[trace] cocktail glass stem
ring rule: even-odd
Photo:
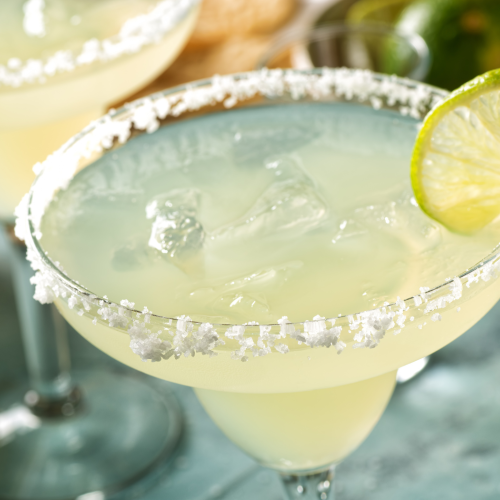
[[[286,500],[334,500],[335,495],[334,490],[335,464],[325,471],[315,473],[295,474],[280,473],[286,496]]]
[[[53,305],[42,305],[33,299],[34,288],[30,281],[33,272],[25,258],[26,249],[9,231],[8,246],[11,269],[29,377],[28,391],[23,383],[0,392],[0,420],[6,430],[0,438],[0,497],[15,500],[66,500],[70,498],[96,497],[103,500],[118,493],[134,497],[148,485],[152,484],[168,465],[168,458],[179,441],[182,425],[180,409],[173,395],[156,389],[147,382],[122,372],[116,373],[112,370],[85,370],[70,376],[70,360],[65,322]],[[5,225],[0,224],[0,237]]]
[[[52,305],[43,305],[32,299],[34,290],[33,285],[29,282],[33,272],[26,259],[26,247],[13,239],[15,237],[9,237],[10,249],[10,258],[14,288],[19,315],[30,384],[30,388],[25,397],[25,402],[36,415],[45,417],[56,416],[70,416],[74,414],[81,400],[81,393],[72,381],[70,373],[70,357],[65,323]]]

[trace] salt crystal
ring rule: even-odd
[[[68,307],[71,309],[73,309],[78,303],[79,302],[77,297],[73,295],[69,298],[68,303]]]
[[[341,354],[344,349],[345,349],[346,345],[344,342],[340,341],[338,341],[335,346],[336,350],[337,350],[337,354]]]
[[[431,289],[428,287],[420,287],[421,296],[424,301],[427,301],[427,297],[426,292],[427,292]]]
[[[285,354],[290,351],[289,350],[288,346],[282,343],[275,345],[275,349],[279,352],[283,354]]]
[[[120,305],[121,305],[128,308],[133,309],[135,305],[136,304],[125,299],[120,301]]]
[[[23,6],[24,15],[23,26],[25,33],[30,36],[43,37],[46,35],[44,13],[45,4],[44,0],[28,0]]]
[[[287,334],[291,334],[295,332],[295,328],[293,324],[289,321],[287,316],[283,316],[282,318],[278,320],[278,324],[279,324],[281,328],[280,327],[281,334],[284,338]]]

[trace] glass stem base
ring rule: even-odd
[[[331,466],[330,468],[321,472],[304,473],[304,474],[297,473],[293,474],[280,473],[286,496],[286,500],[334,500],[334,488],[335,466]]]
[[[103,500],[120,492],[120,498],[135,497],[169,467],[169,458],[179,441],[182,427],[181,413],[175,397],[166,391],[159,392],[137,376],[128,376],[122,373],[96,372],[75,373],[75,380],[83,395],[75,394],[61,406],[53,401],[43,405],[43,401],[29,401],[31,392],[21,387],[0,392],[0,500],[66,500],[80,498]]]

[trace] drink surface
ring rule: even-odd
[[[295,104],[229,111],[182,122],[162,128],[154,134],[137,137],[80,172],[65,191],[59,192],[45,214],[42,228],[44,249],[72,278],[96,294],[116,302],[126,299],[159,315],[174,317],[186,315],[193,319],[213,323],[274,323],[284,315],[292,321],[311,320],[316,314],[329,318],[342,314],[352,314],[419,293],[419,287],[435,287],[477,263],[498,243],[500,228],[494,223],[472,238],[451,233],[421,212],[414,201],[409,180],[409,161],[419,121],[395,113],[354,104],[329,103]]]

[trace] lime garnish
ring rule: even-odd
[[[480,229],[497,217],[500,213],[500,70],[493,70],[472,80],[453,92],[427,116],[417,138],[412,157],[411,180],[416,199],[423,211],[453,231],[469,234]]]

